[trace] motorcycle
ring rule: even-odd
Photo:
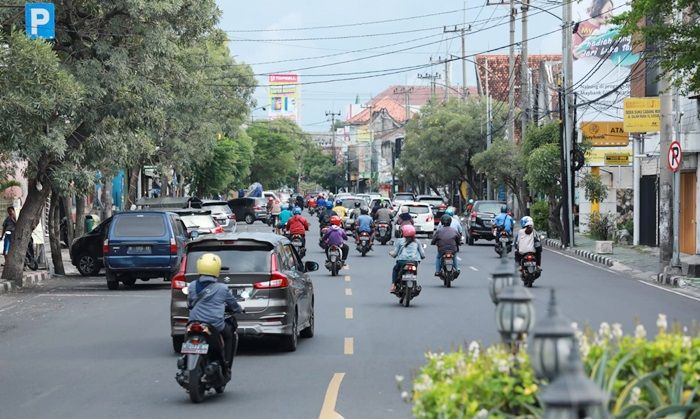
[[[454,264],[454,260],[455,256],[453,252],[444,252],[441,258],[441,269],[439,273],[440,277],[443,281],[445,287],[451,287],[452,280],[456,279],[460,272],[456,270]]]
[[[326,268],[330,271],[332,276],[337,276],[339,272],[343,265],[342,255],[342,251],[340,247],[333,245],[327,250],[327,259],[325,263]]]
[[[368,232],[363,232],[359,234],[359,242],[357,246],[357,250],[360,252],[363,257],[366,256],[367,252],[371,250],[372,246],[371,238]]]
[[[386,245],[387,242],[391,240],[391,232],[389,224],[385,223],[378,223],[376,228],[377,232],[377,237],[379,241],[382,245]]]
[[[296,234],[291,236],[291,242],[292,246],[296,249],[298,254],[300,258],[304,257],[306,253],[306,250],[303,244],[302,236],[298,234]]]
[[[511,239],[505,229],[499,228],[493,228],[493,234],[496,239],[494,249],[501,258],[512,251],[512,244]]]
[[[520,267],[521,275],[521,279],[526,287],[531,288],[535,280],[541,276],[541,270],[537,266],[535,253],[527,253],[521,257],[521,269]]]
[[[177,366],[176,381],[187,391],[192,402],[198,403],[202,401],[207,390],[214,389],[217,394],[223,393],[227,384],[231,378],[230,370],[226,372],[221,360],[224,358],[224,341],[221,334],[215,334],[219,342],[213,342],[213,325],[197,321],[188,323],[184,342],[181,349],[182,356],[178,359]],[[238,336],[234,331],[233,338],[233,355],[235,356],[238,344]],[[226,313],[226,321],[231,322],[231,315]]]
[[[320,228],[320,232],[319,245],[321,248],[321,249],[326,250],[327,246],[328,245],[324,242],[323,238],[325,234],[329,228],[328,226]]]
[[[422,289],[420,285],[418,285],[417,278],[417,263],[413,262],[409,262],[404,265],[401,270],[399,276],[399,280],[394,293],[399,299],[399,303],[405,307],[409,307],[411,300],[419,295]]]

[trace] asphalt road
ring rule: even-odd
[[[404,387],[423,362],[425,351],[447,351],[475,339],[488,344],[498,341],[493,306],[488,296],[488,276],[498,263],[492,246],[485,243],[472,247],[464,246],[460,253],[462,274],[449,290],[433,277],[434,248],[428,248],[428,259],[418,268],[423,290],[408,309],[398,305],[398,299],[388,293],[392,260],[388,255],[389,246],[378,246],[364,259],[353,248],[343,275],[333,278],[324,268],[313,274],[316,297],[316,337],[302,340],[296,353],[278,352],[273,341],[245,341],[234,364],[234,377],[223,395],[210,397],[201,405],[191,405],[187,396],[174,380],[176,357],[172,352],[169,331],[169,284],[139,282],[134,290],[107,291],[104,277],[89,278],[75,277],[51,281],[40,289],[0,297],[0,417],[13,418],[183,418],[192,417],[281,418],[410,418],[410,406],[401,400],[395,376],[405,376]],[[659,311],[687,325],[700,318],[700,301],[662,290],[595,265],[546,250],[543,263],[544,271],[533,290],[538,318],[545,314],[549,286],[557,289],[561,309],[570,319],[597,327],[601,321],[618,322],[630,333],[638,320],[652,333]],[[315,223],[310,234],[307,260],[323,261]],[[259,222],[251,230],[263,230]]]

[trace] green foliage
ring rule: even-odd
[[[472,163],[479,173],[483,173],[498,184],[505,184],[513,191],[517,192],[520,185],[525,176],[526,170],[526,158],[522,152],[521,147],[505,139],[500,139],[493,142],[490,147],[486,150],[476,154],[472,159]]]
[[[593,202],[600,202],[604,201],[607,197],[608,193],[608,189],[606,185],[601,181],[600,175],[590,173],[586,173],[582,179],[582,185],[584,188],[585,193],[585,197],[588,201]]]
[[[297,164],[297,158],[304,133],[294,122],[284,119],[268,121],[257,121],[249,126],[247,132],[254,144],[254,159],[251,164],[250,180],[259,182],[266,188],[275,188],[296,184]]]
[[[549,218],[549,210],[548,203],[543,200],[537,200],[531,205],[530,209],[533,220],[536,227],[539,231],[545,231],[549,236],[551,233],[549,227],[548,216]]]
[[[598,240],[609,240],[613,237],[615,225],[614,216],[609,213],[591,213],[589,217],[589,230],[591,238]]]
[[[553,122],[548,124],[539,126],[530,125],[526,130],[523,145],[523,151],[526,156],[529,156],[532,152],[538,148],[548,144],[554,144],[558,145],[560,140],[560,122]]]
[[[224,137],[218,140],[211,155],[203,164],[199,165],[195,171],[193,183],[197,196],[207,196],[244,186],[249,175],[251,162],[253,157],[253,141],[243,132],[239,138],[231,139]]]
[[[700,32],[698,28],[697,16],[700,10],[697,0],[645,0],[631,2],[631,10],[613,18],[613,22],[622,25],[620,32],[622,36],[631,35],[637,36],[639,41],[646,42],[645,52],[654,58],[659,60],[663,75],[668,75],[673,78],[675,84],[690,92],[700,90],[700,51],[697,47],[700,43]],[[642,26],[639,22],[645,22]]]
[[[546,144],[533,150],[527,158],[527,164],[528,170],[525,179],[534,191],[550,196],[557,197],[561,195],[560,177],[559,175],[561,169],[560,154],[560,149],[558,145],[554,144]]]
[[[300,162],[299,167],[299,174],[303,181],[316,185],[328,190],[332,190],[345,184],[344,173],[344,167],[341,165],[335,165],[332,156],[323,153],[321,147],[305,139],[300,148],[302,154],[298,160]]]

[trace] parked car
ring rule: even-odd
[[[269,233],[226,233],[221,235],[200,237],[189,243],[179,271],[172,281],[171,304],[171,332],[173,348],[176,352],[180,349],[188,319],[187,296],[183,291],[191,281],[197,278],[196,261],[203,254],[209,252],[217,254],[222,259],[222,270],[218,281],[226,284],[245,309],[245,313],[236,316],[239,336],[250,336],[254,337],[271,336],[279,338],[283,350],[292,351],[296,349],[298,336],[310,338],[314,333],[314,287],[308,272],[318,270],[318,264],[314,262],[303,263],[287,238]]]
[[[399,206],[404,203],[409,202],[414,202],[415,200],[415,196],[413,193],[407,192],[399,192],[395,194],[393,199],[393,203],[395,207]]]
[[[190,209],[186,210],[173,210],[173,212],[179,215],[187,230],[188,236],[192,236],[192,233],[196,231],[197,235],[216,234],[223,233],[224,231],[223,227],[213,218],[211,211],[205,210],[193,210]]]
[[[212,216],[222,227],[226,231],[235,231],[236,225],[236,216],[228,205],[227,201],[208,200],[204,200],[201,205],[202,209],[211,211]]]
[[[120,281],[128,286],[133,286],[137,279],[146,280],[158,277],[164,277],[168,282],[178,269],[188,238],[187,230],[179,216],[173,212],[157,211],[132,211],[115,214],[109,227],[108,233],[103,245],[104,260],[108,289],[113,290],[118,289]]]
[[[447,207],[446,201],[444,197],[433,195],[420,195],[416,197],[416,202],[424,202],[430,204],[433,212],[434,224],[436,225],[440,223],[440,219],[444,214]]]
[[[470,214],[468,214],[466,232],[468,245],[473,245],[476,240],[482,239],[493,240],[492,226],[495,216],[500,213],[501,207],[507,203],[499,201],[476,201],[473,206]]]
[[[71,262],[83,276],[94,276],[98,274],[103,266],[103,244],[112,219],[111,217],[103,221],[91,231],[80,237],[74,240],[70,247],[69,252]]]
[[[228,205],[234,214],[237,220],[243,220],[248,224],[252,224],[256,221],[261,220],[264,224],[267,220],[268,216],[266,208],[266,198],[258,198],[248,197],[246,198],[238,198],[228,201]]]
[[[403,203],[399,208],[399,213],[403,212],[406,207],[412,216],[416,233],[432,234],[435,229],[432,212],[430,205],[426,203],[416,202]]]

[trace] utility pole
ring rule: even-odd
[[[487,109],[487,149],[491,146],[492,142],[492,118],[491,99],[489,87],[489,64],[488,57],[485,61],[485,89]],[[487,176],[487,199],[492,199],[492,188],[491,181]]]
[[[405,102],[405,117],[407,123],[410,119],[410,94],[414,91],[413,87],[400,86],[394,89],[394,94],[403,94]]]
[[[509,107],[508,114],[508,137],[511,142],[515,142],[515,120],[514,122],[515,92],[515,21],[516,17],[515,0],[510,0],[510,31],[509,29],[510,36],[509,59],[509,90],[508,103]]]
[[[562,27],[562,41],[563,81],[562,85],[563,93],[562,97],[563,107],[562,105],[564,126],[562,150],[564,154],[564,168],[562,175],[566,177],[562,181],[564,203],[563,207],[564,211],[563,218],[568,246],[572,247],[575,245],[572,206],[573,208],[572,195],[569,187],[572,177],[571,157],[573,146],[573,120],[571,99],[573,87],[572,22],[572,1],[565,1],[561,4],[563,8],[562,13],[563,18]]]
[[[431,100],[433,101],[435,100],[436,92],[436,80],[440,79],[441,78],[440,73],[436,72],[434,73],[427,73],[419,74],[416,76],[420,79],[429,79],[431,84],[430,83],[431,91]]]
[[[337,165],[336,142],[336,135],[335,118],[336,116],[340,116],[340,111],[336,113],[335,113],[331,111],[326,111],[325,113],[326,117],[330,117],[331,119],[332,124],[331,128],[332,134],[332,149],[334,165]]]
[[[529,0],[521,0],[521,25],[522,29],[521,44],[521,129],[521,135],[523,139],[526,127],[529,122],[530,118],[529,82],[528,42],[528,18]]]
[[[461,41],[461,51],[462,73],[462,83],[463,85],[462,100],[466,102],[468,94],[467,85],[467,72],[466,49],[466,33],[471,27],[470,25],[467,27],[458,28],[456,25],[453,29],[448,30],[445,26],[443,29],[443,33],[460,33]]]
[[[445,68],[445,84],[444,101],[447,102],[449,98],[449,89],[451,88],[450,83],[450,71],[449,65],[450,67],[450,62],[448,58],[445,58],[444,62]]]

